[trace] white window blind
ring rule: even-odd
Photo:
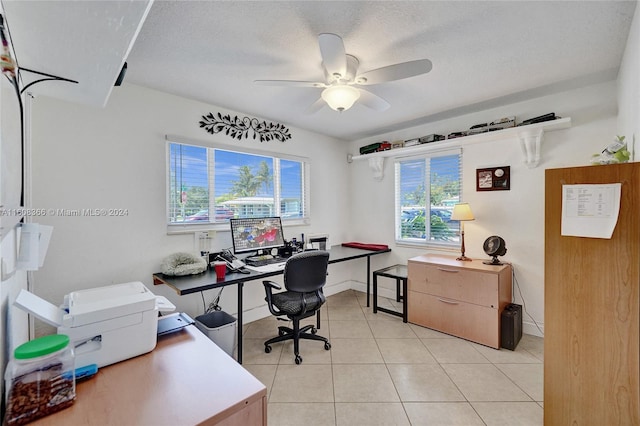
[[[431,153],[427,156],[411,157],[397,159],[395,165],[396,241],[415,244],[432,244],[453,245],[459,243],[459,222],[450,220],[454,204],[461,202],[462,162],[461,149],[457,149]]]
[[[304,159],[284,158],[268,154],[199,146],[168,141],[168,225],[173,226],[224,224],[231,218],[281,216],[284,221],[303,220],[308,218],[307,199],[308,199],[306,179],[308,164]]]

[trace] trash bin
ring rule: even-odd
[[[237,330],[237,321],[235,317],[223,311],[216,311],[201,315],[195,318],[195,323],[198,329],[201,331],[229,355],[233,357],[236,344]]]

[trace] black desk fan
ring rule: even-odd
[[[506,244],[503,238],[494,235],[487,238],[483,244],[483,248],[486,254],[493,257],[491,261],[483,261],[484,264],[495,265],[502,265],[503,263],[498,260],[498,256],[502,256],[506,254],[507,250],[506,248]]]

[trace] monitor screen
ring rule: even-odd
[[[281,221],[280,217],[261,217],[259,218],[234,218],[230,219],[231,230],[234,253],[242,253],[260,250],[268,250],[285,246]]]

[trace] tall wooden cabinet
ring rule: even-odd
[[[639,352],[640,210],[640,162],[614,165],[594,166],[547,170],[545,185],[545,298],[544,415],[545,425],[640,425],[639,402]],[[621,197],[619,217],[611,239],[561,236],[562,204],[562,185],[621,183]]]

